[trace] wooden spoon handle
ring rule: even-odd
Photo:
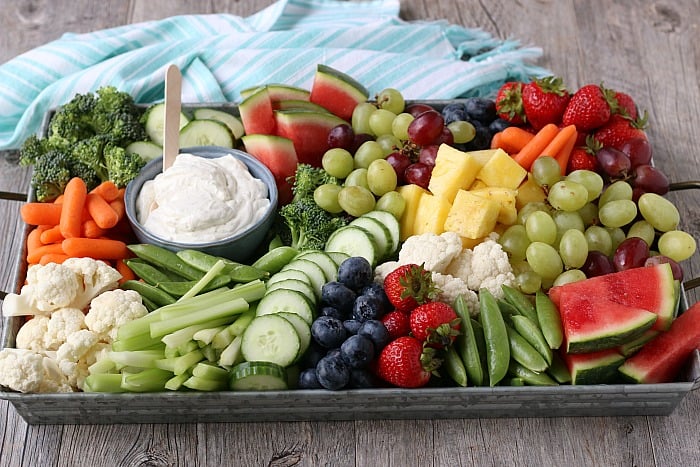
[[[165,115],[164,132],[163,155],[163,172],[172,165],[179,151],[179,138],[181,103],[181,74],[179,68],[175,65],[170,65],[166,71],[165,84]]]

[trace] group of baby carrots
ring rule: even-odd
[[[534,133],[520,127],[514,126],[509,127],[495,134],[492,139],[491,149],[500,148],[509,154],[525,169],[530,170],[533,162],[538,158],[546,155],[554,158],[560,166],[562,175],[566,174],[568,161],[577,141],[578,135],[575,125],[560,127],[555,124],[551,123],[546,125]]]
[[[127,246],[131,230],[125,215],[124,188],[119,188],[113,181],[105,181],[89,191],[85,182],[78,176],[69,181],[63,193],[52,202],[27,202],[21,208],[20,213],[23,220],[32,227],[26,239],[26,260],[29,265],[35,264],[60,263],[70,257],[89,257],[107,261],[118,269],[125,280],[134,276],[123,260],[132,256]]]

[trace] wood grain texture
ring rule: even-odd
[[[139,465],[332,466],[583,465],[667,466],[696,464],[700,456],[700,396],[697,391],[688,395],[670,417],[535,418],[404,421],[385,421],[77,426],[28,426],[7,402],[0,400],[0,466],[134,466]],[[700,180],[697,142],[700,138],[700,57],[699,4],[698,0],[658,1],[497,0],[486,2],[466,0],[404,0],[400,10],[405,20],[444,20],[470,27],[479,27],[501,38],[517,38],[524,44],[540,46],[545,52],[540,64],[562,76],[571,89],[587,83],[600,83],[630,93],[650,115],[649,133],[654,147],[656,164],[674,181]],[[181,14],[226,12],[246,16],[272,4],[272,0],[231,1],[165,0],[20,0],[0,0],[0,63],[67,32],[84,32]],[[16,202],[2,201],[0,284],[7,291],[21,234]],[[16,154],[6,153],[0,159],[0,190],[27,192],[28,170],[16,166]],[[700,239],[699,192],[683,192],[670,195],[683,214],[681,227]],[[686,265],[687,278],[700,275],[698,255]],[[690,292],[690,301],[697,301],[698,293]]]

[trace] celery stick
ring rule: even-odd
[[[203,391],[219,391],[227,389],[227,385],[226,381],[222,381],[209,379],[195,376],[191,376],[183,384],[187,387],[194,390]]]
[[[209,284],[209,282],[223,270],[225,266],[224,260],[218,260],[204,276],[200,279],[182,296],[178,300],[179,303],[193,297],[196,295]]]
[[[230,323],[231,318],[223,318],[204,323],[184,327],[162,337],[161,340],[167,347],[174,348],[178,348],[184,345],[188,342],[192,340],[195,333],[200,330]]]
[[[178,351],[180,355],[184,355],[187,354],[196,350],[201,350],[200,346],[198,345],[196,341],[191,340],[178,347]]]
[[[160,339],[151,337],[149,332],[145,332],[147,333],[134,335],[134,336],[122,339],[118,339],[112,342],[112,350],[117,351],[153,350],[160,349],[163,344]]]
[[[168,380],[165,385],[165,389],[173,391],[179,390],[183,385],[186,380],[191,376],[189,373],[182,373],[184,374],[177,375]]]
[[[199,350],[195,350],[191,352],[177,357],[161,359],[156,362],[157,368],[170,371],[176,375],[180,375],[186,373],[188,373],[189,369],[201,361],[204,357],[203,353]]]
[[[83,386],[83,392],[122,393],[127,391],[121,387],[122,375],[117,373],[96,373],[86,376]]]
[[[238,299],[242,299],[248,302],[260,300],[265,293],[266,287],[262,281],[256,280],[248,283],[239,285],[233,288],[209,297],[205,300],[198,300],[200,296],[193,297],[188,300],[165,306],[157,310],[162,321],[178,318],[209,308]]]
[[[231,301],[222,303],[209,308],[194,310],[185,315],[170,319],[164,315],[162,320],[150,324],[151,337],[161,337],[186,327],[196,324],[206,323],[221,318],[230,317],[245,312],[248,308],[248,303],[242,297]]]
[[[192,372],[192,376],[208,379],[226,382],[229,375],[228,371],[214,364],[202,362],[199,362],[193,367]]]
[[[228,328],[229,332],[232,336],[237,336],[242,335],[244,331],[255,316],[256,314],[254,308],[253,310],[249,309],[249,310],[240,315]]]
[[[156,368],[152,368],[136,373],[122,375],[121,387],[125,390],[132,392],[150,392],[163,391],[168,380],[170,380],[173,376],[172,372]]]
[[[116,365],[114,361],[108,358],[104,357],[94,363],[88,367],[89,374],[100,374],[111,373],[116,369]]]
[[[162,349],[160,350],[148,350],[126,351],[109,351],[107,358],[111,359],[120,368],[126,367],[145,368],[156,368],[155,361],[164,357],[164,353]]]
[[[230,367],[239,362],[241,358],[241,348],[242,336],[241,335],[235,337],[231,343],[220,353],[219,363],[221,366]]]
[[[219,357],[218,353],[213,347],[209,346],[204,346],[206,347],[201,348],[201,350],[205,357],[207,361],[212,362],[217,362]]]
[[[223,330],[227,330],[227,326],[218,326],[216,327],[207,328],[196,332],[193,336],[193,339],[199,342],[201,346],[205,346],[211,344],[216,335]]]
[[[180,354],[177,348],[178,347],[172,347],[166,346],[164,352],[164,357],[167,358],[174,358],[180,356]]]

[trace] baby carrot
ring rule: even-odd
[[[30,225],[55,225],[59,224],[62,208],[60,204],[37,202],[29,202],[22,205],[20,209],[20,215],[24,222]]]
[[[63,202],[64,196],[65,195],[61,194],[52,202],[55,204],[62,204]]]
[[[63,235],[66,239],[74,237],[79,237],[81,232],[82,215],[87,195],[87,188],[85,182],[78,177],[74,177],[69,181],[64,190],[64,199],[59,224]]]
[[[69,258],[69,256],[61,253],[46,253],[39,259],[39,264],[44,265],[50,263],[55,263],[60,264],[64,261]]]
[[[98,226],[96,222],[92,219],[88,219],[82,223],[81,232],[81,236],[85,238],[98,238],[104,236],[106,232],[106,230]]]
[[[28,255],[32,254],[34,250],[42,246],[41,237],[42,232],[48,228],[45,226],[37,226],[28,233],[26,241],[26,247]]]
[[[122,277],[119,282],[123,282],[127,280],[136,280],[138,279],[136,275],[122,259],[115,260],[115,269],[121,273]]]
[[[71,257],[90,257],[98,259],[120,259],[128,257],[129,251],[123,241],[101,238],[89,238],[71,237],[63,240],[62,244],[64,252]]]
[[[119,197],[120,194],[119,189],[115,183],[110,180],[108,180],[101,183],[89,192],[101,196],[106,202],[110,202],[115,199]]]
[[[524,129],[514,126],[512,126],[502,130],[499,140],[499,147],[509,154],[518,154],[525,146],[528,143],[534,138],[534,134]]]
[[[56,243],[62,241],[64,237],[61,233],[60,226],[56,225],[43,231],[41,234],[40,239],[43,244],[47,244]]]
[[[578,139],[578,135],[576,131],[574,133],[558,153],[554,156],[560,166],[561,172],[562,175],[566,175],[566,172],[569,160]]]
[[[495,133],[492,137],[490,145],[490,149],[493,149],[502,148],[502,131],[500,131]]]
[[[527,170],[529,170],[532,164],[542,153],[542,152],[552,140],[560,131],[556,124],[547,124],[538,131],[533,137],[518,153],[513,156],[514,160]]]
[[[88,193],[85,200],[85,204],[90,216],[100,228],[107,229],[114,227],[119,220],[119,216],[107,201],[99,195],[94,193]]]
[[[125,203],[123,197],[117,198],[109,202],[110,207],[116,212],[119,222],[124,218],[126,210],[125,207]]]
[[[42,256],[49,253],[64,254],[62,243],[54,243],[40,246],[28,252],[27,257],[27,263],[32,264],[37,264],[40,260]]]
[[[558,132],[541,152],[540,156],[546,155],[554,158],[567,144],[571,140],[573,140],[574,144],[577,136],[576,125],[569,125],[559,130]]]

